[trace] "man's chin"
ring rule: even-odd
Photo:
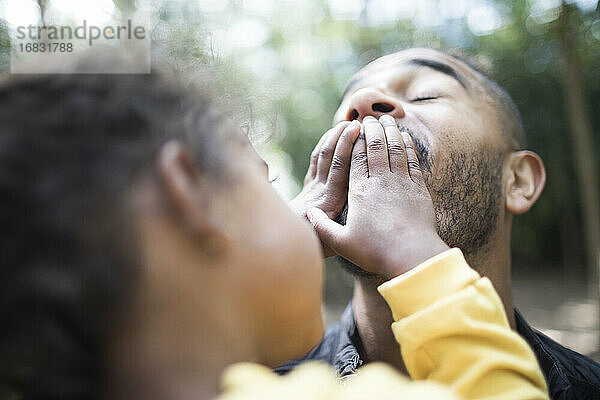
[[[379,281],[384,279],[380,275],[367,271],[363,269],[357,265],[340,256],[336,256],[336,259],[342,268],[351,275],[356,278],[368,280],[375,280]]]

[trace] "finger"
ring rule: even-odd
[[[310,162],[308,170],[305,179],[305,184],[307,179],[314,179],[316,176],[318,156],[322,144],[332,131],[330,128],[326,133],[322,135],[317,144],[313,150],[310,157]]]
[[[344,253],[345,243],[344,239],[345,233],[345,227],[330,219],[325,212],[317,208],[312,208],[307,211],[307,216],[320,239],[322,243],[336,253]]]
[[[349,171],[353,145],[357,138],[360,132],[360,123],[356,120],[354,120],[344,129],[337,143],[332,160],[327,181],[329,185],[335,188],[347,186],[348,182]]]
[[[420,165],[419,160],[416,154],[413,141],[411,137],[408,133],[403,131],[401,133],[404,143],[406,153],[408,173],[412,181],[418,184],[424,184],[424,179],[422,171]]]
[[[319,140],[317,144],[311,153],[309,167],[306,174],[305,179],[305,185],[309,179],[310,180],[314,179],[316,176],[318,153],[323,141],[328,135],[329,131],[327,131]]]
[[[367,161],[369,172],[369,177],[386,172],[390,171],[385,134],[382,126],[376,118],[367,115],[363,120],[366,142]]]
[[[387,114],[380,117],[379,121],[383,125],[386,136],[390,169],[393,172],[399,172],[406,169],[407,162],[406,160],[405,145],[400,131],[394,118]]]
[[[368,167],[365,136],[364,131],[364,125],[361,125],[360,133],[355,141],[352,153],[350,169],[349,188],[352,188],[354,184],[363,179],[368,178]]]
[[[337,143],[343,130],[351,123],[348,121],[343,121],[330,130],[331,132],[323,142],[318,152],[316,171],[316,179],[325,182],[328,176],[334,152]]]

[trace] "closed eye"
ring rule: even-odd
[[[421,97],[417,97],[410,100],[410,102],[421,102],[425,101],[434,100],[438,98],[438,96],[419,96]]]

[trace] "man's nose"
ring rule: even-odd
[[[356,119],[362,121],[365,116],[372,116],[378,118],[382,115],[388,114],[395,118],[402,118],[406,115],[401,105],[399,100],[385,94],[379,90],[368,88],[364,88],[358,90],[351,95],[346,113],[346,120],[352,120]]]

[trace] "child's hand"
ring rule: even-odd
[[[323,243],[338,254],[367,270],[388,279],[406,272],[431,257],[449,248],[437,234],[434,209],[431,197],[426,187],[411,137],[405,132],[400,132],[394,119],[385,114],[379,121],[372,117],[366,117],[363,121],[365,135],[357,139],[353,150],[350,170],[347,219],[344,227],[331,220],[331,216],[316,208],[309,210],[308,216]]]
[[[353,144],[358,136],[361,124],[357,121],[350,122],[344,121],[335,126],[324,134],[311,154],[310,165],[305,178],[303,190],[290,202],[290,206],[301,216],[306,217],[307,210],[313,207],[319,208],[330,218],[334,218],[342,211],[347,199],[349,172]],[[323,249],[326,257],[334,254],[325,245]]]

